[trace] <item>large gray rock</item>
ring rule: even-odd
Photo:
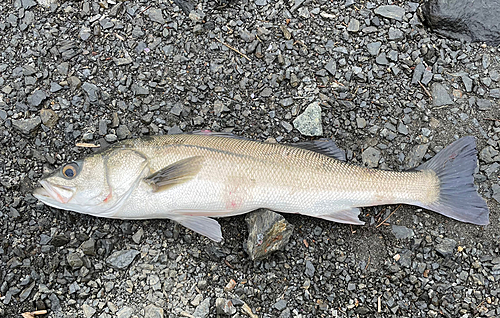
[[[377,167],[381,157],[381,155],[380,151],[372,147],[370,147],[363,151],[362,156],[362,161],[365,166],[371,168],[375,168]]]
[[[39,127],[41,123],[41,119],[40,116],[35,116],[37,117],[27,119],[23,119],[15,120],[17,119],[12,120],[12,124],[14,128],[27,135],[34,131]]]
[[[434,31],[445,36],[461,40],[485,42],[495,46],[500,44],[500,0],[477,1],[461,0],[427,0],[421,7],[419,14],[424,24],[428,26]]]
[[[457,244],[457,243],[454,239],[445,238],[439,243],[435,246],[436,252],[442,256],[444,257],[448,257],[454,254],[455,248]]]
[[[304,112],[297,117],[293,122],[294,127],[303,135],[310,136],[319,136],[323,135],[323,132],[321,118],[321,108],[318,102],[314,102],[307,107]]]
[[[132,263],[136,256],[140,254],[140,252],[136,250],[131,249],[129,250],[123,250],[115,252],[106,259],[106,262],[112,267],[116,269],[125,269]]]
[[[453,104],[453,101],[448,93],[446,89],[442,84],[438,83],[434,83],[432,86],[432,91],[433,105],[436,106],[440,106],[449,105]]]
[[[379,7],[374,10],[375,14],[379,15],[386,18],[393,19],[400,21],[402,21],[402,19],[405,13],[405,9],[401,7],[394,5],[384,5]]]
[[[262,209],[251,213],[246,216],[245,220],[247,223],[249,234],[248,238],[244,243],[244,248],[252,260],[261,259],[273,252],[282,249],[287,244],[292,233],[294,226],[290,224],[279,214],[269,210]]]

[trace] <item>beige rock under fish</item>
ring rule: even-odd
[[[398,172],[370,169],[342,162],[343,153],[332,141],[324,140],[288,145],[257,142],[216,133],[202,133],[148,137],[122,141],[101,152],[65,165],[40,181],[43,187],[35,190],[34,196],[49,206],[101,217],[124,219],[143,219],[166,218],[176,221],[190,229],[217,241],[222,239],[220,225],[212,217],[223,217],[246,213],[259,208],[266,208],[280,212],[302,214],[348,224],[364,224],[358,218],[360,207],[401,203],[419,206],[461,221],[481,225],[488,225],[489,213],[486,203],[477,193],[474,187],[473,173],[476,166],[477,154],[474,137],[465,137],[456,141],[433,158],[412,171]]]

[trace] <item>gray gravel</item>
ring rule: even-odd
[[[347,317],[500,317],[499,143],[500,137],[500,49],[480,43],[461,42],[437,36],[421,26],[416,14],[418,3],[411,2],[307,1],[204,1],[194,4],[181,1],[51,1],[16,0],[0,2],[0,142],[0,232],[0,317],[13,317],[38,309],[49,309],[49,317],[133,318],[137,317]],[[416,166],[461,136],[476,136],[480,160],[475,178],[479,193],[489,201],[491,224],[485,228],[463,224],[412,206],[386,206],[362,209],[363,226],[349,226],[297,215],[283,215],[295,229],[283,249],[260,261],[252,261],[242,246],[249,234],[243,216],[220,219],[225,241],[217,244],[167,220],[128,221],[103,219],[53,209],[38,203],[30,193],[43,173],[95,150],[75,146],[81,142],[104,145],[126,138],[191,131],[200,129],[229,132],[248,138],[289,143],[309,140],[318,136],[333,138],[351,163],[398,170]]]

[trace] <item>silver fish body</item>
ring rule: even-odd
[[[472,174],[476,164],[475,142],[472,137],[462,138],[412,172],[397,172],[371,169],[349,164],[339,160],[338,150],[332,141],[315,141],[298,147],[260,142],[211,134],[186,134],[150,137],[123,141],[106,150],[62,167],[40,182],[43,187],[36,190],[34,195],[43,202],[54,207],[109,218],[136,219],[169,218],[218,242],[222,237],[219,223],[209,217],[221,217],[241,214],[260,208],[267,208],[278,212],[297,213],[349,224],[364,224],[358,218],[360,207],[400,203],[420,206],[462,221],[478,224],[488,224],[488,208],[474,188]]]

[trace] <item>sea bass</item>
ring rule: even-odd
[[[371,169],[344,162],[345,156],[332,140],[325,139],[289,145],[253,141],[219,133],[199,133],[146,137],[121,141],[105,150],[65,165],[40,181],[42,187],[35,190],[34,196],[49,206],[100,217],[124,219],[153,219],[168,218],[215,241],[220,241],[222,237],[220,225],[212,217],[226,217],[245,213],[261,208],[287,213],[297,213],[337,222],[360,225],[364,224],[358,217],[361,207],[401,203],[422,207],[460,221],[483,225],[489,223],[489,212],[486,203],[475,190],[473,176],[477,163],[477,154],[474,137],[465,137],[457,140],[434,157],[411,171],[399,172]]]

